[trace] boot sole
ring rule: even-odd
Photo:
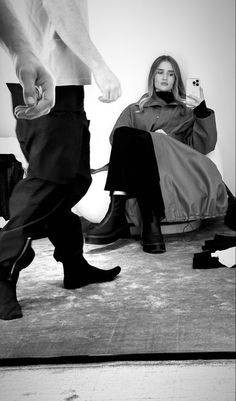
[[[85,243],[92,244],[107,244],[112,243],[119,239],[124,238],[130,238],[130,232],[128,228],[124,228],[126,229],[120,229],[113,232],[112,234],[99,236],[95,235],[89,235],[85,236]]]
[[[31,241],[32,243],[31,237],[27,238],[26,242],[21,252],[15,261],[12,267],[10,275],[10,279],[13,283],[17,283],[20,271],[27,267],[33,260],[35,256],[35,252],[34,251],[31,247]]]
[[[160,253],[164,253],[166,252],[166,248],[164,243],[159,243],[155,244],[142,244],[143,248],[143,251],[147,253],[151,253],[155,254]]]
[[[67,289],[73,290],[79,288],[92,284],[109,282],[114,280],[120,272],[121,270],[122,269],[118,266],[116,266],[116,267],[111,270],[113,271],[108,272],[107,276],[102,278],[96,277],[98,278],[94,278],[94,279],[90,277],[86,279],[82,279],[76,283],[76,280],[70,281],[72,280],[65,280],[64,278],[64,288]]]

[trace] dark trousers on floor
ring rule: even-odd
[[[108,174],[105,189],[112,192],[116,190],[125,191],[129,198],[137,198],[145,206],[145,210],[149,211],[151,216],[153,211],[159,219],[165,217],[163,200],[160,185],[160,179],[157,161],[155,155],[152,139],[149,133],[145,131],[129,127],[120,127],[115,130],[109,164]]]
[[[80,220],[78,216],[72,213],[71,209],[86,193],[91,183],[89,153],[89,146],[90,134],[88,128],[88,122],[83,106],[84,94],[83,87],[78,86],[56,87],[56,104],[49,114],[34,120],[17,120],[16,133],[23,152],[29,164],[27,177],[19,182],[14,189],[10,201],[10,219],[0,233],[0,263],[14,259],[19,253],[28,237],[35,238],[48,237],[55,247],[54,257],[59,261],[64,261],[73,254],[77,253],[82,254],[83,246],[83,239]],[[19,84],[8,84],[12,94],[13,108],[18,104],[23,104],[22,90]],[[0,278],[1,276],[1,264],[0,266]]]

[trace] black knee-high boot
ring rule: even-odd
[[[85,237],[85,242],[93,244],[106,244],[111,243],[115,241],[120,238],[124,238],[130,236],[129,226],[125,216],[125,209],[126,199],[127,199],[125,195],[111,195],[111,200],[108,211],[102,221],[96,226],[92,229],[88,231]]]
[[[143,251],[149,253],[164,253],[166,250],[164,240],[161,231],[160,223],[160,219],[158,215],[152,208],[151,204],[148,199],[143,197],[136,198],[137,199],[142,219],[141,243],[143,247]]]

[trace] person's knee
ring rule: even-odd
[[[135,128],[131,127],[127,127],[123,126],[125,127],[120,127],[115,130],[114,133],[114,140],[117,139],[121,140],[122,139],[131,136],[133,140],[138,140],[149,141],[151,138],[149,132]]]
[[[125,127],[120,127],[115,130],[114,133],[114,137],[113,135],[114,140],[118,140],[124,137],[128,137],[126,136],[131,132],[132,128],[130,130],[130,127],[127,127],[123,126]]]

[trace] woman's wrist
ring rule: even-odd
[[[194,113],[197,118],[205,118],[209,116],[210,115],[210,111],[207,109],[205,100],[203,100],[199,105],[194,108]]]

